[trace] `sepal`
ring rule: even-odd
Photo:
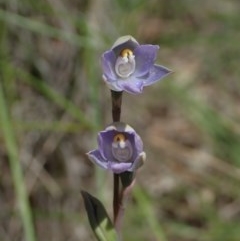
[[[131,185],[135,178],[135,172],[129,172],[127,171],[119,174],[120,178],[123,188],[126,188]]]

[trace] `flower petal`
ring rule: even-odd
[[[108,163],[103,157],[99,151],[99,150],[96,149],[96,150],[91,151],[87,153],[88,156],[91,161],[95,164],[96,164],[105,169],[108,169]]]
[[[152,84],[160,80],[164,77],[171,73],[172,71],[169,69],[163,66],[158,65],[154,65],[150,70],[148,75],[146,79],[144,79],[144,86],[147,86]]]
[[[118,83],[117,83],[120,88],[125,91],[132,94],[137,94],[142,93],[143,88],[144,84],[143,79],[140,79],[133,76],[129,77],[128,79],[124,80],[119,80]]]
[[[101,61],[103,72],[103,76],[105,81],[110,81],[108,82],[116,81],[117,79],[117,77],[115,73],[115,67],[116,57],[113,51],[111,50],[104,52],[101,59]]]
[[[137,77],[141,77],[147,74],[152,67],[157,56],[157,52],[159,48],[159,46],[157,45],[138,45],[140,46],[136,47],[133,53],[135,56],[136,65],[136,69],[134,75]]]
[[[134,136],[134,144],[137,154],[141,153],[143,149],[143,143],[141,138],[135,131]]]
[[[141,167],[144,163],[146,159],[146,154],[145,152],[141,152],[134,162],[130,169],[127,171],[132,171],[132,172],[136,170]]]
[[[101,133],[98,133],[97,139],[98,143],[98,149],[100,153],[101,157],[102,156],[106,161],[107,159],[104,153],[104,146],[105,146],[103,138],[101,134],[103,132],[99,132]]]
[[[114,91],[121,92],[123,89],[118,85],[118,81],[114,81],[114,82],[109,81],[109,78],[107,76],[103,75],[103,79],[107,85],[109,89],[110,89]]]
[[[114,137],[118,132],[114,130],[107,131],[105,130],[106,131],[101,131],[99,134],[99,138],[101,141],[101,145],[99,145],[99,149],[102,154],[106,160],[110,161],[115,160],[115,159],[112,154],[112,144]]]
[[[131,168],[132,164],[133,163],[125,163],[109,162],[109,166],[108,169],[113,171],[115,173],[121,173],[126,171]]]

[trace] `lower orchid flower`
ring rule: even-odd
[[[145,152],[143,152],[143,145],[142,141],[140,137],[133,128],[128,125],[121,122],[115,122],[104,130],[98,133],[98,149],[96,149],[87,153],[88,157],[92,162],[105,169],[110,170],[115,173],[121,173],[126,171],[133,172],[142,165],[146,157]]]
[[[155,64],[154,63],[156,59],[159,46],[147,44],[148,45],[141,45],[131,36],[123,36],[118,39],[114,44],[111,49],[102,54],[102,59],[103,79],[111,90],[118,91],[124,91],[128,92],[132,94],[137,94],[142,93],[144,87],[152,84],[160,80],[164,77],[171,73],[171,70],[163,66]]]

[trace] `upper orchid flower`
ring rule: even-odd
[[[157,56],[157,52],[160,46],[156,45],[141,45],[131,36],[123,36],[118,39],[114,44],[111,49],[102,54],[102,59],[103,79],[107,84],[110,89],[116,91],[126,91],[133,94],[138,94],[142,92],[144,86],[150,85],[158,81],[170,73],[172,71],[165,67],[158,65],[154,64]]]
[[[123,123],[119,122],[115,122],[103,131],[99,132],[98,137],[98,149],[91,151],[87,154],[90,160],[94,163],[105,169],[111,170],[115,173],[121,173],[126,171],[133,172],[142,165],[145,159],[145,152],[143,152],[143,144],[141,139],[139,135],[135,132],[133,128]]]

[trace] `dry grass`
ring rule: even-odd
[[[111,213],[111,176],[93,167],[84,154],[96,146],[96,132],[111,122],[110,113],[110,95],[101,80],[101,71],[99,65],[99,58],[102,52],[111,46],[119,35],[132,34],[142,43],[152,43],[162,45],[157,62],[173,69],[175,73],[160,83],[145,89],[144,94],[136,97],[124,94],[122,120],[133,126],[143,138],[148,158],[146,165],[138,173],[138,187],[128,208],[125,220],[124,236],[126,240],[235,241],[239,240],[240,194],[240,113],[239,104],[240,96],[238,59],[240,54],[239,41],[240,6],[237,0],[221,1],[217,0],[196,2],[186,0],[179,2],[163,0],[149,2],[144,0],[92,1],[69,1],[49,0],[38,2],[28,0],[20,2],[6,1],[1,2],[0,19],[0,77],[7,103],[6,107],[11,117],[12,131],[16,137],[18,153],[33,214],[37,240],[73,240],[88,241],[94,238],[88,225],[79,190],[84,189],[97,196],[106,204],[107,210]],[[18,210],[18,206],[11,168],[9,162],[11,156],[6,144],[6,133],[2,122],[0,122],[0,239],[4,241],[15,241],[26,240]]]

